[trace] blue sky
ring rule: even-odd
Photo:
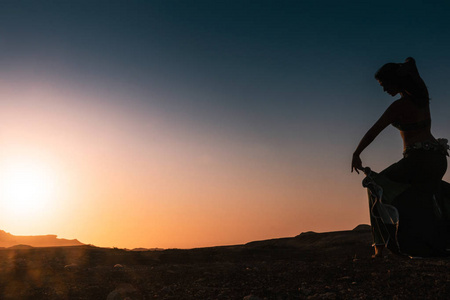
[[[139,157],[142,165],[151,166],[151,158],[174,163],[168,169],[173,170],[198,167],[199,184],[208,176],[208,168],[195,165],[206,160],[218,173],[217,186],[241,172],[247,176],[266,176],[262,183],[275,181],[274,194],[281,193],[283,188],[300,191],[308,186],[308,198],[316,192],[318,207],[312,214],[321,214],[319,210],[335,209],[334,197],[343,208],[357,207],[346,214],[338,211],[337,223],[323,221],[319,215],[317,224],[293,224],[257,237],[288,235],[298,231],[342,229],[368,220],[364,191],[360,185],[361,175],[350,174],[350,158],[361,137],[392,101],[373,78],[377,69],[387,62],[402,62],[408,55],[415,58],[422,76],[430,90],[434,133],[436,137],[450,137],[450,122],[447,117],[450,106],[450,80],[449,3],[444,1],[104,1],[1,1],[0,6],[0,78],[4,94],[17,96],[0,98],[0,115],[4,120],[2,145],[6,150],[19,143],[13,131],[44,124],[52,112],[67,121],[48,124],[46,135],[58,137],[58,145],[85,145],[78,153],[81,161],[105,155],[134,164],[129,157]],[[379,170],[401,158],[401,138],[394,128],[389,128],[361,155],[365,164]],[[294,196],[272,200],[289,210]],[[35,123],[21,119],[26,108],[36,118]],[[42,94],[42,99],[19,96],[26,92],[33,94],[35,90]],[[47,92],[61,97],[52,100],[44,99]],[[88,144],[97,138],[103,146]],[[60,234],[78,236],[68,229]],[[45,133],[43,129],[35,132],[35,137]],[[252,238],[246,235],[238,241]]]

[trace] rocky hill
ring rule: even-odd
[[[0,250],[0,299],[109,299],[131,299],[135,300],[152,299],[174,300],[221,299],[261,300],[336,299],[447,299],[450,294],[450,262],[449,258],[411,259],[394,255],[387,250],[383,258],[372,259],[371,236],[370,226],[362,225],[353,230],[321,233],[306,232],[294,237],[251,242],[246,244],[192,249],[172,249],[160,250],[134,249],[138,251],[87,246],[30,248],[23,245]]]
[[[47,235],[25,236],[16,236],[6,232],[0,229],[0,247],[7,248],[19,245],[24,246],[24,245],[34,247],[49,247],[72,246],[79,246],[84,244],[75,239],[71,240],[67,239],[58,238],[57,235]]]

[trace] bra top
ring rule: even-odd
[[[402,131],[407,131],[420,129],[425,128],[431,126],[431,118],[423,120],[413,123],[404,124],[396,123],[397,122],[392,123],[393,126]]]

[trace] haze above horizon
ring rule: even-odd
[[[296,235],[302,232],[347,230],[369,222],[366,192],[361,185],[362,176],[349,173],[351,154],[366,131],[394,99],[384,93],[372,75],[386,62],[401,62],[408,56],[414,57],[432,98],[433,135],[450,139],[450,91],[446,88],[450,82],[449,2],[408,1],[408,5],[387,1],[368,2],[296,1],[1,1],[0,11],[0,228],[16,235],[44,235],[49,233],[103,247],[138,248],[187,248],[233,244]],[[375,170],[380,170],[401,158],[402,146],[398,131],[389,127],[362,155],[363,162]]]

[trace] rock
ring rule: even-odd
[[[65,270],[70,271],[74,271],[79,269],[79,266],[77,264],[73,263],[71,264],[65,265],[64,268]]]
[[[312,291],[311,289],[306,288],[303,288],[299,289],[301,294],[306,295],[304,296],[308,296],[311,295]]]
[[[249,295],[247,296],[246,296],[242,299],[245,300],[262,300],[261,298],[253,295]]]
[[[316,235],[317,233],[313,231],[306,231],[308,232],[303,232],[299,235],[295,236],[297,237],[301,237],[299,236],[303,237],[307,236]]]
[[[352,230],[355,231],[371,231],[371,226],[366,224],[361,224],[357,226]]]
[[[108,294],[107,299],[108,300],[122,300],[124,299],[120,294],[118,291],[115,290],[113,291],[112,292]]]
[[[116,264],[115,266],[114,264],[114,269],[124,269],[124,266],[120,264]]]
[[[338,278],[338,280],[349,280],[352,278],[349,276],[345,276]]]
[[[327,292],[327,293],[318,294],[318,293],[311,296],[309,296],[306,298],[312,300],[321,299],[332,300],[337,298],[336,294],[331,292]]]
[[[169,286],[165,286],[167,287],[164,287],[159,291],[163,294],[173,294],[173,289]]]
[[[328,292],[326,293],[321,294],[317,297],[320,299],[336,299],[336,294],[331,292]]]
[[[135,287],[130,284],[121,284],[117,286],[115,290],[108,294],[107,299],[108,300],[125,300],[138,299],[143,298],[139,296],[139,292],[138,291]]]

